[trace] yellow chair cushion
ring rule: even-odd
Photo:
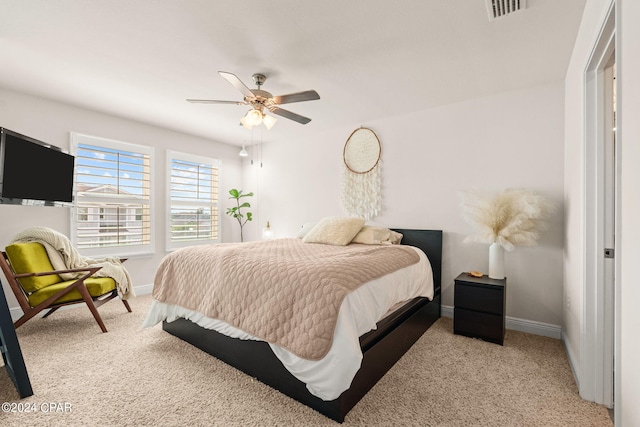
[[[28,243],[17,243],[7,246],[5,250],[13,269],[17,273],[28,273],[54,271],[46,251],[43,245],[37,242],[30,242]],[[24,278],[18,280],[27,294],[38,290],[60,282],[63,280],[58,274]]]
[[[116,284],[115,280],[109,277],[86,278],[85,283],[89,292],[92,297],[97,297],[108,293],[112,291],[116,288]],[[27,297],[32,308],[41,303],[59,291],[74,283],[76,280],[70,280],[51,285],[34,292]],[[56,300],[54,304],[82,300],[82,296],[76,288],[74,290],[66,294],[62,297]]]

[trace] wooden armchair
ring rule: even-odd
[[[103,267],[98,266],[55,271],[43,245],[37,242],[11,244],[0,255],[0,266],[18,302],[24,313],[13,325],[17,328],[42,311],[48,309],[43,318],[46,318],[62,306],[82,303],[86,304],[103,332],[108,332],[96,308],[117,297],[118,292],[115,280],[110,277],[91,277]],[[65,280],[62,276],[66,273],[84,273],[80,277],[69,280]],[[127,301],[122,300],[128,312],[132,311]]]

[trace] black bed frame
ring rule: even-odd
[[[403,234],[402,244],[414,246],[423,250],[430,260],[434,277],[434,297],[431,301],[426,298],[416,298],[378,323],[377,329],[369,332],[360,338],[363,355],[362,363],[349,388],[333,401],[325,401],[311,394],[302,382],[289,373],[265,342],[230,338],[213,330],[205,329],[186,319],[178,319],[172,322],[163,322],[163,330],[189,343],[338,422],[343,422],[346,415],[441,315],[441,275],[442,253],[442,230],[393,229]]]

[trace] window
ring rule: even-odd
[[[75,178],[75,205],[72,217],[72,243],[85,256],[129,255],[152,252],[152,220],[150,194],[151,196],[151,168],[153,148],[80,134],[71,133],[71,150],[76,155]]]
[[[172,250],[188,245],[219,242],[219,171],[221,162],[215,159],[169,151],[167,155],[168,184],[169,193],[168,202],[167,249]]]

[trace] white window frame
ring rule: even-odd
[[[79,143],[116,150],[145,154],[149,157],[149,196],[148,200],[135,199],[137,203],[147,205],[149,210],[149,234],[147,243],[136,245],[115,245],[98,248],[77,248],[82,255],[94,258],[99,258],[112,256],[125,257],[146,256],[154,253],[155,229],[155,215],[152,200],[154,192],[154,151],[152,147],[72,132],[70,142],[70,150],[73,155],[77,155]],[[78,233],[77,224],[79,204],[83,201],[97,201],[107,204],[120,204],[127,200],[120,195],[112,198],[102,196],[98,198],[79,196],[77,180],[74,176],[74,206],[71,211],[70,239],[74,247],[78,247]],[[79,173],[77,164],[75,174]]]
[[[166,244],[166,251],[170,252],[183,247],[219,243],[221,242],[222,228],[222,216],[220,196],[220,171],[222,164],[221,160],[213,158],[191,154],[175,151],[167,150],[166,163],[166,220],[165,230],[166,234],[165,240]],[[174,203],[172,196],[172,190],[173,160],[177,160],[206,165],[218,169],[218,186],[217,190],[218,196],[218,200],[197,201],[193,200],[189,201],[190,205],[200,206],[215,209],[218,216],[217,235],[217,239],[195,239],[176,242],[172,240],[172,207]]]

